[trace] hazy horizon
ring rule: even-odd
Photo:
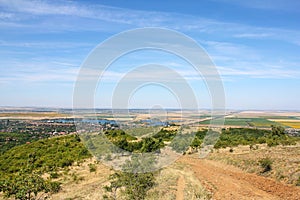
[[[82,108],[62,107],[51,107],[31,106],[24,106],[20,107],[12,106],[0,106],[0,112],[2,112],[6,110],[10,111],[17,110],[17,108],[19,112],[20,108],[23,111],[27,110],[28,111],[35,111],[33,110],[39,111],[43,111],[43,110],[47,111],[66,110],[161,110],[163,109],[147,108],[112,108],[106,107],[108,108],[102,107],[104,108],[99,107],[93,108]],[[294,109],[296,110],[289,109],[283,110],[285,109],[276,109],[272,110],[262,109],[242,109],[226,108],[225,112],[226,111],[231,111],[235,112],[237,111],[244,112],[242,111],[251,112],[287,112],[285,111],[292,112],[300,112],[300,110]],[[162,108],[165,110],[170,110],[181,111],[179,110],[187,111],[191,111],[195,110],[200,111],[211,111],[211,108],[201,108],[197,109],[181,108]],[[219,109],[215,109],[216,112]]]

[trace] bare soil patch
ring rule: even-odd
[[[287,185],[273,180],[269,178],[264,177],[253,174],[247,173],[235,167],[227,165],[223,163],[211,160],[194,158],[190,156],[184,156],[178,161],[190,166],[190,168],[194,173],[197,178],[201,181],[203,185],[213,193],[213,199],[235,199],[239,200],[244,199],[278,199],[295,200],[300,199],[300,189],[295,186]]]

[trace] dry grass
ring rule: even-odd
[[[61,171],[62,176],[57,179],[63,182],[62,189],[59,193],[52,195],[50,199],[55,200],[60,200],[83,199],[87,200],[102,199],[105,192],[103,187],[109,183],[108,180],[109,175],[113,173],[113,170],[101,164],[96,164],[97,168],[96,172],[90,172],[88,165],[97,163],[95,159],[89,159],[82,163],[71,167],[69,171]],[[202,187],[200,182],[187,167],[180,163],[175,163],[170,166],[163,169],[156,175],[156,185],[148,193],[146,197],[147,200],[175,200],[178,194],[178,179],[183,176],[184,180],[184,187],[182,191],[179,191],[183,193],[184,199],[194,200],[199,199],[211,199],[211,194]],[[119,196],[121,200],[124,197]]]
[[[104,194],[103,185],[107,183],[109,175],[113,172],[109,167],[103,165],[98,163],[95,159],[89,159],[83,163],[82,163],[77,166],[75,165],[71,167],[69,171],[62,172],[63,176],[59,179],[63,182],[62,189],[59,193],[52,195],[50,199],[55,200],[64,200],[79,199],[92,200],[97,199],[101,199]],[[96,171],[91,173],[88,164],[92,164],[91,163],[96,165]]]
[[[50,196],[49,200],[82,200],[80,199],[88,200],[103,199],[102,197],[104,194],[103,185],[107,183],[108,177],[113,171],[108,167],[104,166],[105,165],[99,163],[94,159],[88,159],[84,162],[79,164],[75,164],[67,170],[57,172],[60,174],[58,178],[52,180],[58,181],[62,183],[62,187],[61,191],[57,193]],[[90,172],[89,163],[95,164],[96,168],[96,172]],[[13,200],[14,198],[5,199],[0,192],[0,199],[7,200]],[[46,178],[50,176],[49,174],[46,174],[42,177]]]
[[[208,158],[213,160],[217,160],[225,163],[239,167],[248,172],[253,173],[261,174],[262,169],[258,161],[263,158],[269,158],[273,161],[272,165],[272,169],[270,172],[262,174],[262,175],[270,177],[285,183],[293,184],[295,185],[300,175],[300,142],[296,145],[288,146],[284,146],[268,147],[265,145],[257,145],[258,149],[254,150],[250,150],[249,146],[244,146],[234,147],[232,152],[229,151],[230,148],[215,150]]]
[[[183,196],[185,200],[186,199],[190,200],[203,199],[211,199],[211,194],[201,185],[200,181],[196,178],[191,170],[186,166],[181,163],[175,163],[168,167],[161,170],[157,178],[157,184],[154,188],[149,191],[146,200],[175,200],[178,193],[182,192],[184,193],[179,196]],[[183,182],[184,186],[181,189],[178,183],[179,178],[184,178]]]

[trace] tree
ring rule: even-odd
[[[285,134],[285,130],[284,127],[280,126],[277,126],[271,125],[271,130],[272,136],[281,136]]]
[[[46,199],[45,198],[47,193],[55,193],[59,191],[60,189],[60,184],[61,183],[48,181],[43,179],[39,173],[35,172],[29,173],[24,172],[26,171],[21,170],[21,171],[11,176],[5,178],[4,180],[0,181],[0,190],[4,193],[6,197],[15,197],[15,199],[24,200]]]

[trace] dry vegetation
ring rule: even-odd
[[[285,183],[292,184],[296,185],[300,175],[300,143],[297,143],[297,145],[285,146],[268,147],[264,144],[257,145],[253,146],[251,151],[250,146],[241,146],[230,148],[215,150],[211,155],[210,153],[209,159],[216,160],[220,161],[224,163],[236,166],[246,171],[251,173],[255,173],[272,178]],[[262,168],[259,161],[265,158],[272,160],[271,168],[270,172],[262,173]]]
[[[61,171],[62,176],[57,179],[63,182],[61,191],[51,196],[51,199],[55,200],[59,199],[63,200],[80,199],[90,200],[101,199],[105,193],[103,187],[108,184],[108,176],[114,172],[110,168],[100,163],[93,159],[88,159],[83,163],[73,166],[67,171]],[[175,163],[172,165],[163,169],[158,173],[155,186],[148,192],[145,199],[150,200],[168,200],[183,199],[188,199],[192,200],[201,199],[211,199],[211,194],[202,187],[200,182],[187,167],[180,163]],[[90,172],[89,164],[92,164],[96,166],[96,172]],[[118,199],[122,200],[122,196],[121,195]]]
[[[177,162],[173,163],[175,164],[161,170],[156,180],[157,184],[154,188],[149,191],[146,200],[164,200],[187,199],[191,200],[202,199],[211,199],[211,193],[204,188],[199,180],[194,176],[193,171],[190,170],[187,165]]]
[[[76,164],[71,167],[70,170],[62,171],[62,177],[57,178],[62,181],[62,190],[58,193],[52,195],[50,199],[55,200],[59,200],[84,199],[89,200],[102,199],[103,193],[104,195],[103,185],[107,183],[109,175],[113,172],[109,167],[97,162],[95,159],[89,159],[84,162],[80,164]],[[96,171],[90,171],[89,165],[93,164],[96,167]]]

